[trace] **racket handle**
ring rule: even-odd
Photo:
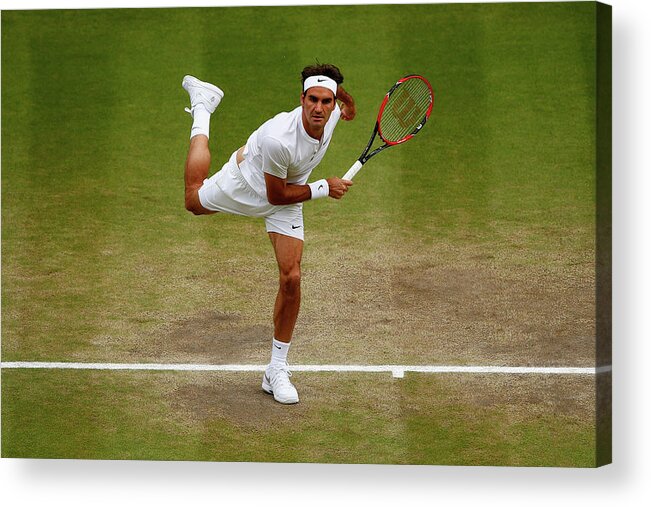
[[[357,173],[361,168],[363,164],[358,159],[351,167],[343,177],[342,179],[348,180],[352,180],[352,179]]]

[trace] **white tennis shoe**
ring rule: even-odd
[[[269,364],[263,376],[262,389],[269,394],[273,394],[275,400],[280,403],[285,404],[293,404],[298,403],[299,399],[297,391],[289,379],[292,375],[288,368],[288,365],[282,366],[278,366]]]
[[[214,85],[200,80],[187,74],[183,79],[182,84],[183,88],[188,92],[190,96],[191,108],[184,108],[191,115],[197,104],[203,104],[211,115],[219,104],[225,93],[221,89]]]

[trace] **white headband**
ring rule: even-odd
[[[309,88],[318,86],[320,87],[324,87],[331,90],[336,98],[337,92],[337,83],[332,79],[326,76],[322,75],[318,75],[316,76],[311,76],[306,79],[304,83],[304,92],[308,90]]]

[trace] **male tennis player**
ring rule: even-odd
[[[219,172],[208,178],[211,156],[208,145],[210,117],[225,95],[220,88],[187,75],[181,85],[190,94],[191,108],[186,108],[193,118],[189,151],[185,167],[185,208],[196,215],[220,212],[264,218],[279,268],[279,288],[273,312],[274,329],[271,360],[263,376],[262,389],[281,403],[290,404],[299,402],[297,391],[289,379],[287,356],[300,305],[300,266],[304,241],[302,206],[303,201],[330,196],[340,200],[353,182],[335,177],[308,183],[309,175],[325,155],[339,118],[351,121],[355,115],[354,99],[342,88],[343,77],[338,68],[328,63],[306,67],[302,72],[302,90],[299,107],[290,112],[280,113],[266,122],[250,135],[245,145],[235,151]]]

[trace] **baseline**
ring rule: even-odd
[[[299,372],[349,372],[382,373],[390,372],[394,378],[402,378],[406,372],[425,373],[456,373],[479,374],[532,374],[555,375],[593,375],[612,371],[612,367],[608,365],[596,367],[536,367],[514,366],[452,366],[418,365],[307,365],[291,365],[291,370]],[[75,369],[98,370],[144,370],[167,371],[213,371],[236,372],[260,372],[265,370],[266,365],[229,364],[176,364],[154,363],[90,363],[68,362],[1,362],[0,369]]]

